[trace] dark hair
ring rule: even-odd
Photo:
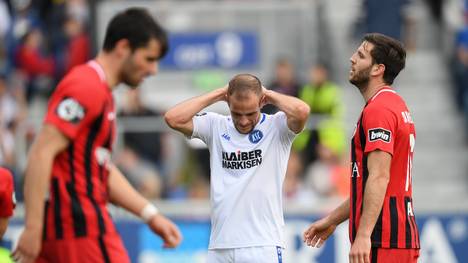
[[[156,39],[161,45],[161,53],[159,57],[160,59],[167,53],[168,47],[167,33],[150,14],[146,9],[138,8],[130,8],[121,12],[114,16],[108,25],[104,41],[103,48],[105,51],[109,51],[113,49],[118,41],[122,39],[127,39],[129,42],[132,52],[138,48],[146,46],[152,38]]]
[[[249,91],[253,92],[259,96],[262,92],[262,85],[260,80],[255,76],[251,74],[239,74],[235,76],[229,81],[228,89],[227,93],[229,96],[237,92],[243,93]]]
[[[387,84],[391,85],[399,73],[405,66],[406,52],[401,42],[397,40],[382,34],[376,33],[371,33],[364,36],[363,40],[373,44],[374,46],[370,53],[372,57],[373,64],[381,64],[385,65],[385,70],[383,78],[386,83]]]

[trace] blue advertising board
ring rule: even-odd
[[[117,227],[133,262],[146,263],[152,262],[165,263],[181,263],[186,262],[197,263],[206,262],[206,252],[208,247],[210,226],[208,220],[179,220],[175,219],[184,236],[182,244],[176,249],[163,249],[161,240],[151,232],[147,226],[137,221],[116,221]],[[422,248],[420,254],[420,262],[461,263],[468,262],[468,214],[453,214],[447,215],[427,214],[419,217],[417,221],[420,232],[420,240]],[[335,232],[321,249],[307,247],[302,241],[302,234],[310,222],[317,218],[307,217],[286,217],[285,236],[286,249],[283,254],[284,262],[305,263],[343,263],[348,262],[349,242],[347,225],[343,224],[337,228]],[[21,222],[15,221],[10,226],[4,238],[4,244],[11,245],[16,242],[22,227]]]
[[[204,69],[217,68],[229,69],[252,68],[257,67],[259,58],[257,34],[253,32],[210,32],[208,33],[199,32],[195,33],[174,33],[169,35],[169,44],[170,48],[167,54],[161,61],[160,65],[161,69],[182,70]]]

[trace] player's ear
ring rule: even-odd
[[[126,39],[120,39],[116,44],[114,49],[115,51],[119,57],[124,57],[128,56],[131,52],[131,49],[129,41]]]
[[[263,93],[260,99],[259,106],[261,108],[266,105],[266,97]]]
[[[373,67],[372,71],[372,75],[376,76],[377,75],[383,75],[385,71],[385,65],[383,64],[374,64]]]

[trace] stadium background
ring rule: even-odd
[[[106,24],[116,12],[130,6],[147,7],[169,31],[171,51],[162,62],[158,76],[149,78],[137,94],[123,87],[115,93],[120,110],[119,139],[114,159],[128,175],[131,182],[143,193],[154,200],[162,212],[174,218],[180,225],[185,238],[180,248],[163,252],[159,240],[135,218],[112,206],[114,218],[134,262],[204,262],[209,233],[208,175],[206,171],[206,151],[200,143],[186,141],[183,137],[167,129],[160,116],[169,107],[182,100],[223,85],[236,73],[249,72],[258,75],[267,85],[275,79],[275,65],[280,58],[294,66],[296,83],[306,84],[309,79],[309,68],[320,63],[329,69],[329,78],[340,87],[341,102],[345,110],[340,119],[346,139],[345,145],[334,152],[340,156],[338,163],[321,158],[311,166],[303,168],[292,161],[285,188],[286,242],[285,262],[347,262],[347,227],[343,225],[321,250],[303,246],[301,235],[308,223],[330,210],[344,197],[339,188],[347,181],[340,180],[334,172],[346,167],[347,143],[363,103],[359,93],[347,81],[350,55],[359,43],[360,36],[370,28],[401,31],[401,37],[408,49],[407,65],[394,85],[406,100],[416,123],[417,135],[413,174],[415,210],[420,230],[422,250],[420,262],[466,262],[468,258],[468,172],[467,113],[463,111],[463,94],[468,94],[466,82],[457,85],[457,34],[468,26],[463,22],[467,6],[463,0],[433,1],[388,1],[392,8],[382,4],[376,7],[373,0],[359,1],[334,0],[286,1],[92,1],[79,0],[57,1],[1,0],[0,13],[4,6],[9,13],[2,13],[0,21],[0,66],[3,80],[2,101],[9,95],[11,103],[2,103],[2,146],[11,152],[1,151],[0,164],[14,170],[19,202],[15,217],[2,242],[4,246],[11,247],[16,242],[22,226],[21,184],[27,149],[41,122],[49,92],[70,61],[69,57],[87,46],[71,49],[76,32],[67,27],[69,20],[78,20],[90,44],[88,57],[100,46]],[[41,69],[30,69],[15,54],[26,42],[24,36],[35,29],[43,35],[38,50],[43,63]],[[162,150],[137,152],[136,138]],[[309,127],[314,130],[326,116],[311,115]],[[144,114],[131,111],[137,100],[147,109]],[[226,105],[216,104],[210,110],[227,113]],[[4,116],[12,116],[7,126]]]

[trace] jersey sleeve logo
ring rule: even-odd
[[[85,111],[82,105],[76,100],[72,98],[64,98],[59,104],[57,108],[56,112],[59,117],[64,120],[75,124],[82,120],[84,118],[85,112]]]
[[[369,129],[368,132],[368,140],[371,142],[375,141],[380,140],[386,143],[390,143],[391,139],[391,132],[388,130],[381,128],[375,128],[373,129]]]
[[[194,116],[199,117],[206,115],[208,113],[204,112],[199,112],[201,113],[198,113]]]

